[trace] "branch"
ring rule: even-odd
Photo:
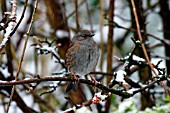
[[[133,9],[134,17],[135,15],[135,20],[137,28],[137,32],[139,37],[140,42],[144,42],[143,41],[142,36],[141,37],[140,27],[137,14],[136,11],[134,0],[131,0],[132,5]],[[142,49],[144,53],[146,59],[151,69],[155,75],[157,78],[158,76],[158,75],[154,69],[153,66],[150,61],[148,55],[144,44],[142,43],[141,43]],[[169,94],[167,89],[166,88],[166,87],[162,81],[161,80],[161,85],[162,85],[167,95],[168,94]]]
[[[11,14],[9,18],[13,21],[9,21],[8,26],[5,31],[4,38],[0,45],[0,53],[5,46],[10,37],[10,33],[11,33],[15,25],[16,17],[17,2],[16,0],[15,0],[14,0],[10,2],[12,6],[11,13],[9,14]]]
[[[15,33],[22,21],[24,17],[27,6],[28,0],[26,0],[23,11],[21,17],[18,22],[16,26],[15,26],[13,30],[11,28],[12,31],[11,32],[9,31],[7,32],[11,33],[7,35],[7,33],[1,44],[0,45],[0,53],[5,46],[10,37],[12,37],[14,33]],[[13,20],[15,18],[17,17],[15,17],[16,15],[17,14],[13,13],[13,19],[12,18],[12,14],[10,18]],[[13,7],[13,11],[16,11],[16,4],[14,9]],[[15,21],[10,21],[13,22]],[[8,22],[8,24],[9,24],[9,23]]]
[[[27,79],[16,81],[9,81],[11,82],[7,81],[0,81],[0,87],[1,85],[4,86],[8,86],[17,85],[21,85],[31,83],[39,82],[52,81],[71,81],[73,82],[77,80],[66,77],[51,76],[47,76],[45,77],[39,78],[35,78]],[[131,94],[126,93],[128,92],[123,92],[119,90],[114,90],[116,89],[109,88],[105,86],[100,83],[99,82],[96,86],[95,83],[92,81],[83,79],[79,79],[79,83],[82,83],[87,84],[93,86],[95,86],[100,89],[103,90],[110,92],[117,95],[121,96],[125,98],[127,98],[131,97]]]
[[[94,86],[102,90],[104,90],[108,92],[112,92],[110,93],[115,94],[121,96],[125,98],[129,98],[135,95],[136,93],[141,92],[148,88],[152,86],[156,83],[160,82],[161,81],[167,80],[167,78],[165,77],[161,77],[163,78],[159,78],[145,86],[135,90],[132,91],[134,92],[126,91],[119,90],[117,89],[109,88],[100,83],[97,83],[97,85],[92,81],[91,80],[79,79],[79,83],[81,83],[89,85]],[[37,83],[49,81],[72,81],[72,82],[76,81],[75,79],[67,77],[50,76],[49,76],[45,76],[47,77],[37,78],[27,78],[23,80],[15,81],[16,80],[12,81],[0,81],[0,86],[5,86],[20,85],[32,83]]]
[[[89,9],[87,0],[84,0],[86,5],[87,12],[89,24],[90,24],[90,31],[93,31],[93,28],[91,18]]]
[[[125,29],[126,30],[134,32],[137,32],[137,30],[133,28],[127,28],[123,26],[122,26],[117,23],[113,21],[112,23],[106,24],[104,26],[112,24],[117,28]],[[149,33],[145,33],[146,35],[151,37],[160,41],[164,44],[170,46],[170,45],[169,41],[168,41],[164,39],[158,38],[160,37],[154,36],[154,35]],[[105,19],[109,20],[109,18],[105,17]],[[140,31],[141,33],[143,32],[141,31]]]
[[[79,18],[78,11],[78,0],[74,0],[75,4],[75,10],[76,22],[76,31],[77,33],[80,29],[78,28],[80,28],[79,24],[79,20],[78,16]]]
[[[24,46],[22,53],[22,54],[19,65],[17,71],[17,73],[15,79],[16,81],[18,79],[19,73],[21,69],[22,63],[24,56],[27,44],[30,33],[30,31],[32,27],[33,22],[35,14],[38,4],[38,0],[36,0],[35,7],[33,12],[31,21],[30,25],[26,34],[26,38]],[[10,97],[10,100],[8,104],[6,113],[8,113],[9,108],[12,100],[15,89],[15,85],[14,87],[13,85]]]

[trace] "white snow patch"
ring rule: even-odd
[[[132,93],[140,88],[133,88],[127,91],[129,94],[134,94]]]
[[[140,61],[145,62],[146,60],[138,56],[134,55],[133,54],[132,59],[136,61]]]
[[[127,84],[125,80],[124,81],[124,77],[127,73],[126,72],[122,70],[119,70],[115,73],[117,73],[116,79],[115,80],[119,82],[123,82],[123,84]]]
[[[3,68],[1,67],[0,66],[0,71],[4,76],[6,78],[10,77],[11,74],[8,72],[8,67]]]
[[[30,78],[24,78],[24,80],[30,80]]]

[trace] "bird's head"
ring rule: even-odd
[[[83,30],[74,35],[73,39],[72,40],[73,43],[78,43],[82,44],[86,43],[89,44],[94,42],[93,38],[92,38],[94,35],[95,34],[88,30]]]

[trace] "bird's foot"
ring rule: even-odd
[[[89,75],[91,79],[95,85],[95,87],[96,87],[98,83],[89,73]]]

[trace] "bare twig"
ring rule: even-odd
[[[132,5],[133,9],[133,11],[135,18],[137,28],[137,32],[139,37],[140,42],[142,42],[143,41],[140,30],[140,26],[138,21],[138,17],[136,11],[134,0],[131,0]],[[144,43],[141,43],[142,48],[146,59],[151,69],[156,76],[157,78],[158,76],[158,75],[154,69],[154,68],[150,61],[145,47]],[[167,91],[166,87],[162,81],[161,80],[161,85],[162,85],[166,93],[167,95],[168,93],[168,89]]]
[[[30,32],[30,31],[32,27],[33,22],[35,13],[38,5],[38,0],[36,0],[35,6],[32,16],[31,22],[26,35],[26,38],[24,46],[22,53],[22,54],[18,68],[17,73],[15,79],[17,81],[19,74],[19,73],[21,69],[22,63],[24,56],[27,44]],[[13,95],[15,90],[15,86],[13,86],[12,89],[10,97],[10,100],[7,107],[6,113],[8,113],[10,105],[12,101]]]
[[[155,84],[156,83],[162,82],[162,80],[160,79],[158,79],[154,81],[143,87],[139,88],[139,89],[134,91],[133,94],[134,95],[138,93],[139,92],[141,92],[148,88],[149,88]]]
[[[10,34],[9,37],[11,37],[15,32],[21,23],[24,17],[27,6],[28,0],[25,1],[25,2],[23,11],[20,19],[17,24],[13,30]]]
[[[76,9],[74,10],[69,14],[68,14],[66,18],[67,20],[71,17],[73,16],[76,11]],[[84,1],[81,1],[78,5],[78,7],[82,6],[84,3]]]
[[[112,70],[112,58],[113,54],[112,56],[113,50],[113,25],[110,24],[109,27],[108,39],[107,50],[107,72],[111,72]],[[108,23],[113,22],[114,10],[114,0],[111,0],[110,3],[110,8],[109,19],[111,20],[107,20],[110,22]],[[107,83],[109,83],[112,78],[110,77],[107,78]]]
[[[76,32],[80,31],[79,30],[79,21],[78,16],[79,18],[78,13],[78,0],[75,0],[75,10],[76,22]]]
[[[27,6],[27,4],[28,0],[26,0],[22,14],[20,19],[16,25],[13,30],[11,29],[12,30],[9,35],[9,37],[8,35],[5,39],[4,37],[4,42],[1,43],[0,47],[0,51],[2,51],[2,50],[5,46],[10,37],[14,36],[12,35],[14,34],[21,23],[23,18],[24,18],[25,13]]]
[[[3,48],[3,46],[4,48],[6,44],[10,37],[9,34],[10,36],[10,31],[8,31],[4,34],[4,38],[0,46],[0,52]],[[14,1],[11,1],[12,6],[11,17],[11,18],[15,18],[16,20],[16,14],[17,4],[17,0],[12,0]],[[11,30],[12,30],[15,24],[15,22],[11,22],[9,26],[8,25],[7,30]],[[11,98],[7,106],[6,113],[8,113],[9,108],[12,98]],[[9,28],[10,29],[8,29],[8,28]],[[13,91],[13,93],[14,93],[14,92]]]
[[[112,64],[113,62],[112,63],[113,59],[112,61],[113,51],[113,34],[114,32],[113,25],[109,25],[108,41],[107,46],[107,72],[112,72]],[[114,21],[114,6],[115,0],[110,0],[109,13],[109,21],[108,19],[109,23]],[[110,106],[111,101],[109,97],[105,105],[105,112],[109,112]],[[113,78],[111,76],[107,76],[107,84],[109,84],[111,79]]]
[[[119,28],[123,29],[134,32],[137,32],[137,30],[133,28],[127,28],[118,24],[119,23],[113,22],[112,23],[106,24],[105,25],[105,26],[110,24],[114,24],[113,25],[117,27],[115,28]],[[164,44],[170,46],[170,45],[166,40],[159,38],[161,37],[154,36],[154,35],[149,33],[145,33],[146,35],[151,37],[160,41]],[[105,17],[105,19],[109,20],[109,18]],[[142,34],[142,31],[141,32]]]
[[[11,1],[12,6],[10,18],[13,20],[11,21],[9,21],[8,26],[6,29],[6,31],[4,35],[4,38],[0,45],[0,53],[2,51],[10,37],[10,33],[11,33],[15,25],[16,17],[17,2],[17,1],[18,0],[15,0]]]
[[[93,28],[91,18],[89,9],[88,5],[87,0],[83,0],[85,1],[87,11],[88,19],[90,26],[90,30],[93,31]]]
[[[27,6],[27,4],[28,0],[26,0],[23,11],[21,17],[16,25],[13,30],[11,29],[12,30],[9,35],[10,36],[8,36],[5,38],[4,39],[3,41],[5,41],[1,43],[0,47],[0,51],[2,51],[2,50],[5,46],[6,42],[10,39],[9,38],[13,36],[13,34],[14,34],[21,23],[24,17]],[[13,22],[15,21],[10,21]],[[14,9],[13,10],[14,12]],[[14,18],[15,18],[15,17],[14,16]]]

